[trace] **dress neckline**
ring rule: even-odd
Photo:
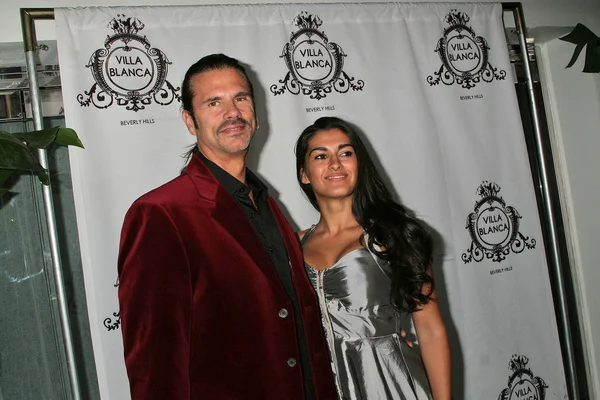
[[[310,268],[311,269],[318,272],[321,271],[325,271],[333,269],[338,266],[339,263],[344,259],[354,253],[363,250],[367,250],[367,248],[365,247],[360,247],[355,249],[354,249],[340,257],[334,264],[323,269],[320,269],[312,266],[305,261],[304,264]]]
[[[335,262],[331,265],[322,269],[317,268],[312,266],[305,261],[304,260],[304,264],[314,271],[324,271],[329,270],[335,267],[344,259],[348,256],[358,251],[363,250],[368,250],[367,247],[359,247],[348,252],[343,255]],[[309,230],[305,234],[300,242],[302,249],[306,243],[312,235],[316,229],[317,224],[313,224]],[[366,235],[363,233],[363,237]]]

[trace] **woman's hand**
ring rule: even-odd
[[[406,338],[407,334],[406,333],[402,328],[400,331],[400,335],[404,340],[407,345],[412,348],[414,345],[414,343]]]

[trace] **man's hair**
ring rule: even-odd
[[[193,100],[194,94],[191,81],[194,76],[201,73],[217,70],[232,68],[238,71],[245,79],[247,83],[252,101],[254,105],[254,96],[253,85],[248,77],[245,69],[237,59],[221,54],[210,54],[200,59],[189,68],[185,75],[182,85],[182,109],[190,113],[194,123],[196,126],[196,120],[193,111]],[[197,143],[193,143],[183,155],[185,161],[185,165],[181,171],[181,174],[185,173],[186,167],[194,153],[198,151]]]
[[[227,56],[223,54],[212,54],[204,57],[199,60],[189,68],[185,75],[182,85],[182,108],[194,117],[192,103],[194,95],[193,89],[191,83],[192,78],[196,75],[202,73],[215,70],[219,70],[229,68],[233,68],[240,72],[246,80],[253,103],[254,101],[254,93],[252,84],[246,73],[245,68],[240,64],[238,60]]]

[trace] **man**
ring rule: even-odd
[[[271,399],[276,400],[335,399],[335,391],[316,296],[303,270],[302,256],[295,234],[263,184],[246,166],[248,148],[257,126],[252,85],[239,61],[221,54],[203,57],[187,71],[182,87],[183,120],[189,131],[197,140],[197,148],[183,174],[170,182],[144,195],[133,204],[126,215],[121,238],[119,260],[119,296],[126,365],[133,400],[226,399]]]

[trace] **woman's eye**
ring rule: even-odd
[[[315,156],[315,159],[319,160],[320,159],[324,159],[326,158],[325,154],[319,154]]]
[[[341,153],[340,156],[343,157],[350,157],[354,154],[353,153],[352,151],[348,151]]]

